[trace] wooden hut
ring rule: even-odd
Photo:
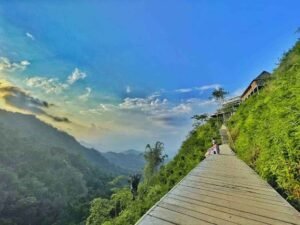
[[[259,92],[259,90],[265,86],[267,80],[270,78],[271,74],[269,72],[265,71],[263,71],[253,80],[252,81],[243,93],[241,97],[242,101],[244,101],[251,96]]]

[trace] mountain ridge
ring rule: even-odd
[[[2,110],[0,109],[0,176],[1,180],[0,185],[0,225],[7,225],[15,224],[22,225],[38,225],[83,224],[88,214],[88,206],[91,200],[97,197],[110,197],[112,188],[120,186],[117,184],[110,183],[116,176],[128,174],[128,170],[121,168],[110,162],[99,152],[94,149],[84,147],[73,137],[65,132],[45,123],[34,116]]]
[[[93,148],[88,148],[80,144],[74,137],[70,135],[66,132],[58,129],[40,120],[33,115],[30,115],[12,112],[0,109],[0,127],[3,126],[8,127],[16,131],[16,133],[21,134],[20,138],[30,138],[33,142],[48,145],[51,139],[55,139],[55,142],[51,142],[50,146],[60,148],[64,148],[71,153],[83,154],[87,160],[90,160],[95,166],[99,166],[102,170],[108,173],[114,172],[120,172],[120,170],[115,164],[111,164],[100,152]],[[37,132],[40,135],[36,136]]]
[[[131,173],[142,172],[143,168],[145,164],[144,154],[141,152],[133,149],[129,149],[122,152],[114,152],[110,151],[108,152],[102,153],[105,158],[110,162],[112,163],[116,163],[118,166],[122,168],[130,171]]]

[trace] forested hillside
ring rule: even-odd
[[[40,121],[33,116],[26,115],[8,112],[0,110],[0,211],[0,225],[27,225],[78,224],[83,221],[88,216],[89,202],[94,198],[100,196],[110,196],[110,187],[109,182],[113,179],[112,175],[117,173],[118,169],[107,161],[101,154],[92,149],[88,149],[82,146],[72,137]]]
[[[300,42],[298,41],[294,47],[284,55],[277,69],[273,72],[272,79],[265,88],[265,89],[258,94],[246,100],[239,108],[236,114],[229,120],[228,124],[234,143],[235,150],[240,157],[253,168],[296,207],[300,209],[300,146]]]
[[[98,198],[93,201],[90,211],[90,215],[87,221],[87,225],[98,225],[102,224],[109,225],[132,225],[151,207],[166,193],[203,159],[206,151],[211,145],[211,139],[218,136],[219,125],[217,121],[211,119],[205,124],[196,126],[190,133],[187,138],[183,143],[177,155],[168,163],[160,168],[160,170],[149,177],[149,173],[145,169],[145,179],[139,186],[137,198],[133,201],[129,188],[124,188],[117,191],[112,195],[110,199]],[[147,163],[146,168],[150,165]]]

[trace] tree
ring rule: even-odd
[[[91,204],[90,215],[87,219],[86,225],[96,225],[104,223],[109,218],[113,207],[112,206],[110,201],[106,199],[98,198],[97,198],[93,200]]]
[[[225,96],[229,93],[227,92],[222,88],[219,88],[215,89],[212,93],[212,98],[216,100],[219,104],[221,107],[221,105],[224,101]],[[224,116],[224,112],[222,115],[223,115],[223,121],[225,120]],[[223,112],[223,109],[222,110]]]
[[[152,177],[154,173],[158,171],[159,167],[164,161],[166,157],[169,157],[165,154],[163,154],[164,152],[164,144],[161,142],[157,141],[153,147],[152,148],[150,144],[147,145],[145,150],[144,157],[146,161],[145,169],[144,170],[145,178],[147,181]]]
[[[219,88],[215,89],[212,93],[212,98],[221,103],[223,102],[225,97],[228,93],[229,92],[227,92],[222,88]]]
[[[205,114],[195,115],[190,118],[194,119],[193,127],[196,128],[201,125],[205,123],[208,119],[208,115],[207,113],[203,113]]]
[[[130,178],[130,187],[132,195],[132,200],[136,200],[135,199],[137,195],[138,186],[140,182],[141,178],[141,174],[133,174],[135,175],[131,175]]]

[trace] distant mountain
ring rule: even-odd
[[[35,116],[9,112],[0,109],[0,128],[3,130],[11,130],[13,134],[12,138],[17,141],[24,140],[31,141],[35,146],[39,145],[46,149],[55,148],[60,148],[64,149],[68,152],[74,154],[79,154],[94,165],[102,170],[107,173],[117,173],[121,170],[107,161],[105,157],[102,156],[100,152],[92,148],[87,148],[83,146],[75,140],[75,138],[66,133],[55,128],[37,119]]]
[[[103,155],[109,162],[114,164],[126,170],[128,170],[133,173],[133,172],[137,172],[142,171],[145,164],[145,162],[144,157],[142,152],[132,149],[130,149],[123,152],[118,153],[114,152],[110,152],[102,153]]]
[[[88,205],[90,200],[98,196],[107,197],[110,195],[110,187],[109,182],[113,179],[113,175],[116,175],[122,170],[111,163],[96,150],[86,148],[81,145],[70,135],[40,121],[35,116],[9,112],[0,110],[0,225],[13,224],[23,225],[28,224],[34,225],[63,224],[78,224],[84,220],[88,212]]]
[[[131,155],[140,155],[138,156],[143,155],[143,152],[133,149],[128,149],[130,150],[127,150],[120,153]]]

